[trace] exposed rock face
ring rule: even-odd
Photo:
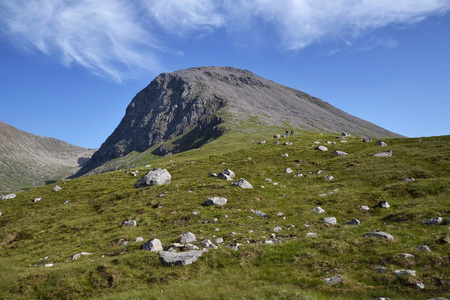
[[[337,132],[343,130],[362,136],[385,137],[397,137],[400,136],[368,122],[348,114],[317,98],[258,76],[248,71],[229,67],[202,67],[182,70],[171,73],[162,73],[134,97],[127,109],[124,117],[117,128],[107,139],[85,167],[76,175],[83,175],[110,160],[127,154],[133,151],[142,152],[153,146],[161,144],[152,152],[159,155],[179,152],[199,147],[208,141],[221,135],[224,130],[220,124],[226,121],[231,124],[241,120],[249,121],[253,118],[257,118],[259,123],[270,125],[284,126],[287,122],[292,126],[314,131]]]

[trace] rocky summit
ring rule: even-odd
[[[399,135],[351,115],[315,97],[261,77],[249,71],[230,67],[200,67],[181,70],[171,73],[162,73],[132,99],[121,122],[87,164],[78,172],[77,177],[86,174],[115,158],[124,156],[134,151],[141,152],[153,147],[152,153],[158,155],[172,154],[199,147],[209,141],[222,135],[225,131],[242,122],[262,124],[273,126],[287,126],[303,130],[334,133],[339,132],[348,132],[363,137],[399,137]]]

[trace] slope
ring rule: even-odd
[[[449,296],[448,226],[450,186],[450,136],[408,139],[385,139],[387,147],[378,146],[375,142],[364,143],[357,137],[348,137],[345,143],[338,142],[335,135],[308,133],[280,139],[278,146],[272,142],[272,134],[257,132],[244,133],[227,132],[213,142],[196,149],[154,160],[151,167],[136,169],[141,176],[154,167],[165,168],[173,175],[171,184],[140,189],[133,188],[137,178],[125,170],[57,182],[63,189],[55,193],[49,185],[18,194],[17,198],[0,202],[0,269],[0,292],[7,299],[31,298],[174,299],[240,298],[291,299],[368,299],[382,297],[394,299],[425,299]],[[144,241],[155,238],[162,240],[166,249],[186,231],[195,233],[199,241],[210,239],[219,249],[211,249],[192,265],[181,267],[166,267],[161,264],[157,253],[141,250]],[[253,184],[254,189],[246,190],[231,185],[228,181],[208,176],[212,172],[219,172],[227,167]],[[393,241],[365,237],[365,232],[380,230],[394,235]],[[213,196],[227,197],[228,201],[225,206],[203,206],[205,199]],[[329,286],[322,280],[337,275],[343,276],[343,282]],[[396,276],[394,270],[416,270],[416,276]],[[436,217],[443,217],[441,225],[424,225],[424,221]],[[337,225],[330,225],[323,222],[323,217],[336,217]],[[137,221],[137,227],[121,226],[122,222],[129,219]],[[389,150],[393,151],[391,157],[377,157],[373,154]],[[72,255],[85,251],[93,254],[73,260]],[[221,146],[229,151],[221,153],[207,151]],[[311,210],[319,205],[326,211],[320,215]],[[388,201],[390,208],[377,207],[379,201]],[[318,145],[327,145],[328,152],[314,150]],[[348,156],[336,156],[332,150],[346,151]],[[361,221],[360,225],[344,225],[355,218]],[[236,147],[241,139],[246,139],[248,147]],[[428,245],[432,252],[417,250],[421,245]],[[259,217],[252,209],[266,213],[268,218]],[[237,251],[226,245],[242,244]],[[361,211],[361,205],[369,206],[369,211]],[[35,197],[43,197],[40,202],[32,202]],[[217,244],[216,238],[223,238],[223,243]],[[288,174],[285,168],[290,168],[295,172]],[[402,181],[411,176],[415,181]],[[143,241],[135,241],[136,237],[143,237]],[[264,139],[271,142],[257,144]],[[413,254],[408,259],[403,253]]]
[[[88,160],[95,150],[78,147],[56,139],[38,136],[30,133],[25,132],[4,123],[0,121],[0,193],[7,193],[34,186],[42,185],[49,181],[60,180],[74,173]]]
[[[118,126],[93,156],[89,163],[80,170],[78,176],[88,173],[115,158],[124,156],[134,151],[141,152],[155,146],[153,153],[157,155],[176,153],[199,147],[228,130],[242,126],[242,122],[272,126],[281,126],[291,129],[333,133],[344,131],[361,136],[376,137],[399,137],[399,135],[346,113],[319,99],[294,89],[276,83],[256,75],[248,71],[229,67],[203,67],[182,70],[171,73],[163,73],[156,78],[145,88],[136,95],[128,106],[124,117]]]

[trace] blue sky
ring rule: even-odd
[[[57,138],[79,146],[98,148],[120,122],[131,99],[160,73],[201,66],[230,66],[246,69],[274,81],[313,95],[347,112],[408,137],[450,135],[450,0],[276,0],[134,0],[81,0],[77,1],[55,0],[1,0],[0,8],[0,120],[25,131],[44,136]]]

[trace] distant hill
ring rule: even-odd
[[[76,172],[92,155],[95,150],[78,147],[62,141],[52,138],[44,137],[25,132],[0,121],[0,193],[5,193],[12,192],[29,187],[42,185],[49,182],[65,178]]]
[[[141,152],[155,146],[153,153],[159,155],[182,152],[193,148],[197,148],[212,139],[216,138],[229,129],[250,124],[260,124],[318,132],[331,133],[346,132],[363,137],[384,138],[401,136],[371,123],[351,115],[317,98],[302,92],[279,84],[256,75],[249,71],[228,67],[202,67],[161,74],[133,98],[127,109],[124,117],[118,126],[92,158],[76,175],[79,176],[88,173],[113,159],[124,156],[134,151]]]

